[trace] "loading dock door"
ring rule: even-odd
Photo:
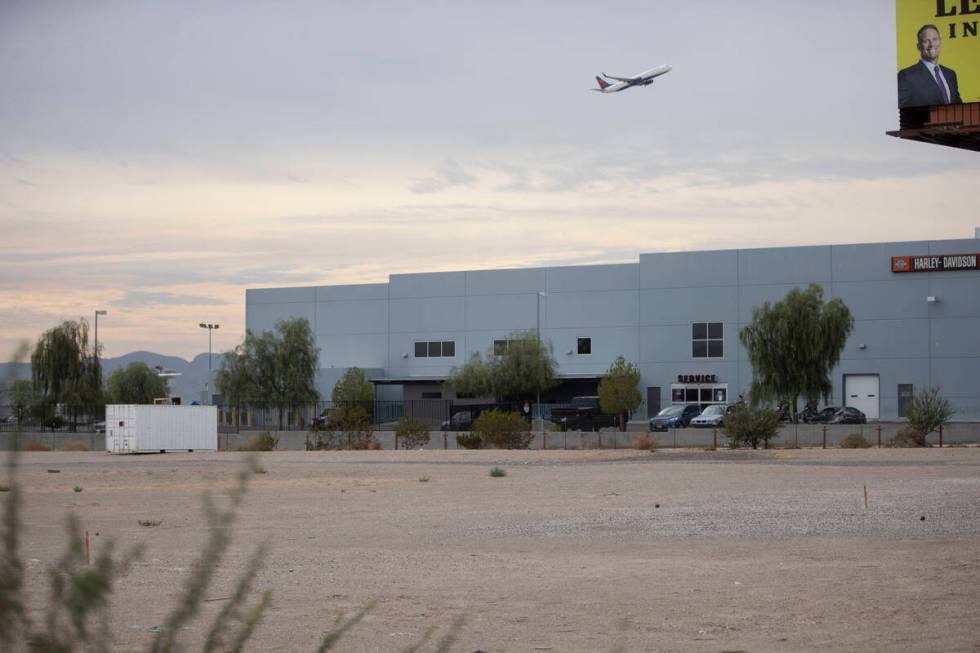
[[[845,375],[844,379],[845,393],[845,405],[856,408],[864,413],[868,420],[877,420],[879,416],[879,375]]]

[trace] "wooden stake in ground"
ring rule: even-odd
[[[865,482],[864,487],[864,505],[866,511],[868,508],[868,492],[867,485]]]

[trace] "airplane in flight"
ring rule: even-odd
[[[663,75],[671,71],[672,67],[669,65],[662,65],[643,72],[631,77],[620,77],[609,75],[603,72],[601,77],[596,77],[598,88],[590,89],[592,90],[604,93],[609,93],[618,92],[636,86],[646,86],[651,85],[656,77]],[[613,79],[615,83],[608,81]]]

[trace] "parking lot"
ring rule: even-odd
[[[451,651],[976,651],[980,643],[980,447],[915,450],[718,450],[458,451],[276,452],[262,454],[237,524],[235,538],[197,620],[180,638],[198,644],[231,592],[235,575],[258,544],[267,540],[273,548],[256,586],[273,592],[273,603],[252,641],[251,650],[313,651],[338,614],[349,614],[374,603],[364,619],[347,633],[336,651],[404,651],[429,636],[419,651],[434,651],[443,637],[452,636]],[[71,510],[80,517],[96,551],[111,537],[120,546],[145,544],[143,559],[117,585],[111,626],[118,650],[144,649],[174,604],[208,530],[199,495],[229,490],[246,457],[235,452],[129,456],[57,452],[24,454],[19,474],[26,490],[24,552],[35,618],[47,597],[45,570],[64,549],[64,517]],[[498,466],[505,476],[489,475]]]

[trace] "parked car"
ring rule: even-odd
[[[570,407],[554,407],[546,417],[547,420],[558,425],[562,431],[569,430],[596,431],[601,428],[617,426],[617,415],[604,413],[599,404],[599,396],[579,396],[572,399]]]
[[[454,413],[449,420],[443,421],[441,425],[442,430],[447,431],[470,431],[473,421],[478,417],[480,411],[476,410],[465,410]]]
[[[654,431],[664,431],[674,428],[683,428],[688,426],[693,418],[697,416],[701,413],[701,408],[699,404],[676,404],[663,409],[654,417],[650,419],[650,429]]]
[[[865,424],[867,420],[865,415],[861,410],[848,406],[839,409],[831,418],[827,423],[836,424]]]
[[[804,416],[804,421],[808,423],[829,423],[830,421],[841,408],[840,406],[828,406],[808,416]]]
[[[691,419],[689,426],[703,428],[716,428],[722,426],[725,418],[729,414],[734,411],[734,405],[714,404],[706,407],[698,416]]]

